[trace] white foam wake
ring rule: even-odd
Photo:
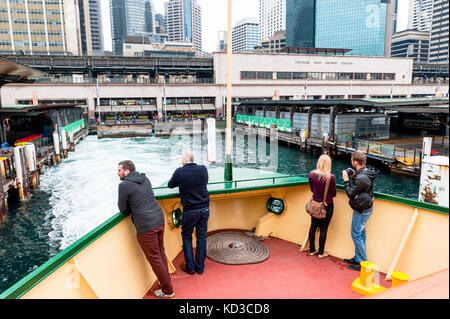
[[[89,136],[76,145],[76,152],[69,153],[69,158],[62,161],[62,165],[46,168],[45,174],[41,176],[41,189],[51,194],[50,203],[52,208],[48,213],[52,218],[52,230],[49,234],[50,246],[54,249],[53,254],[67,247],[71,244],[118,212],[117,202],[119,178],[117,174],[117,166],[120,161],[128,159],[134,162],[138,171],[146,174],[151,180],[153,187],[157,187],[170,178],[175,169],[181,165],[181,160],[169,160],[169,154],[174,145],[174,139],[148,138],[107,139],[98,140],[96,136]]]

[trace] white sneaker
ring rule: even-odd
[[[310,253],[310,256],[313,256],[317,254],[319,252],[316,251],[312,253]]]
[[[328,257],[330,255],[326,252],[325,251],[323,255],[318,254],[320,255],[318,256],[320,259]]]
[[[163,293],[162,289],[157,289],[159,290],[155,290],[153,294],[157,297],[162,298],[173,298],[175,295],[174,291],[172,294],[168,295],[164,293]]]

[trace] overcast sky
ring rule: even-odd
[[[227,31],[227,6],[228,0],[196,0],[201,7],[202,11],[202,24],[203,50],[209,52],[215,51],[218,43],[218,31]],[[244,18],[251,17],[258,18],[258,0],[233,0],[233,24]],[[102,14],[105,51],[112,51],[110,22],[109,9],[109,0],[101,0],[102,6]],[[399,0],[399,12],[398,31],[406,29],[407,21],[407,13],[409,0]],[[164,4],[168,0],[154,0],[156,13],[160,13],[164,15]]]

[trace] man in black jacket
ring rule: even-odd
[[[177,168],[168,184],[169,188],[179,187],[179,191],[183,208],[182,223],[182,236],[185,264],[181,264],[181,269],[190,274],[198,273],[202,274],[205,268],[207,224],[209,217],[209,194],[207,189],[208,179],[208,172],[206,167],[202,165],[198,165],[194,163],[194,154],[190,151],[185,151],[182,156],[182,163],[183,167]],[[194,259],[192,240],[192,234],[195,227],[197,242],[195,260]]]
[[[163,298],[171,298],[175,295],[172,287],[164,246],[164,218],[162,210],[155,198],[150,181],[145,175],[136,172],[134,163],[131,161],[124,161],[118,164],[118,175],[122,181],[119,185],[118,194],[118,205],[121,212],[126,215],[132,214],[132,221],[136,229],[138,241],[144,253],[160,283],[161,289],[155,290],[153,295]]]
[[[348,172],[345,169],[342,174],[344,179],[346,195],[350,198],[349,203],[353,210],[352,224],[351,229],[351,234],[355,247],[355,256],[350,259],[344,259],[344,261],[350,264],[348,268],[352,270],[359,271],[361,266],[359,265],[363,261],[367,261],[366,250],[366,229],[368,221],[373,211],[373,202],[374,198],[373,185],[375,179],[379,171],[370,166],[366,166],[366,157],[364,153],[360,151],[356,151],[352,155],[351,159],[352,165],[357,170],[352,172],[353,186],[351,186]]]

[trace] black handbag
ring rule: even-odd
[[[360,213],[361,213],[365,210],[369,209],[373,204],[373,198],[367,193],[360,193],[353,198],[349,200],[349,204],[352,209]]]

